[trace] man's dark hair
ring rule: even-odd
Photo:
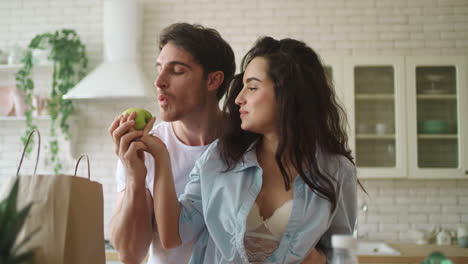
[[[164,28],[160,36],[159,47],[161,50],[166,44],[170,42],[190,53],[196,62],[203,66],[205,79],[210,72],[221,71],[224,73],[224,78],[223,83],[218,87],[216,95],[219,101],[225,93],[230,82],[234,75],[235,69],[235,60],[234,53],[231,47],[221,36],[215,29],[207,28],[197,24],[180,23],[176,23]]]

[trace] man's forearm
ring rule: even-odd
[[[119,253],[119,256],[122,262],[127,263],[141,263],[148,251],[149,246],[151,242],[153,230],[152,225],[152,202],[147,200],[151,198],[143,183],[142,187],[127,186],[124,192],[124,196],[111,221],[111,231],[112,243]]]

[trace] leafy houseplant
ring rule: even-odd
[[[32,237],[39,230],[37,229],[31,233],[25,236],[23,240],[17,243],[17,238],[24,224],[32,205],[32,203],[27,204],[24,208],[17,210],[17,201],[19,186],[19,177],[17,177],[8,196],[4,200],[0,202],[0,263],[5,264],[33,263],[34,248],[20,253],[21,249]]]
[[[53,63],[52,85],[50,97],[49,113],[51,118],[51,123],[50,132],[51,138],[50,142],[51,160],[54,165],[54,170],[55,174],[59,173],[62,167],[58,157],[59,148],[57,136],[57,127],[59,126],[66,139],[70,140],[68,118],[73,111],[72,101],[63,99],[63,95],[67,93],[85,75],[88,61],[85,47],[77,34],[74,30],[64,29],[51,33],[39,34],[32,39],[22,60],[23,65],[16,74],[16,81],[17,87],[25,93],[25,102],[29,107],[25,114],[26,118],[26,129],[25,133],[21,138],[23,144],[26,144],[27,138],[31,131],[37,127],[33,122],[33,116],[32,114],[35,109],[33,105],[33,97],[34,83],[31,74],[33,67],[36,63],[33,57],[33,50],[50,48],[50,53],[48,57]],[[27,147],[27,155],[31,152],[33,143]]]

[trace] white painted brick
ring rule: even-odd
[[[338,24],[340,25],[333,25],[333,31],[334,33],[347,32],[357,33],[361,32],[361,29],[358,27],[357,27],[350,25],[342,25]]]
[[[0,1],[0,9],[18,9],[22,7],[22,5],[21,1]]]
[[[433,20],[434,17],[432,16],[437,15],[453,15],[455,11],[455,8],[451,7],[443,6],[444,7],[439,6],[435,7],[436,6],[428,6],[423,8],[423,14],[426,15],[431,16],[426,18],[428,20]]]
[[[392,30],[391,28],[389,29],[388,25],[376,24],[366,24],[368,25],[363,25],[362,30],[365,32],[378,32],[378,33],[391,31]]]
[[[463,207],[465,206],[449,205],[443,205],[442,208],[442,213],[453,213],[464,212],[462,211],[468,212],[468,206]]]
[[[437,6],[436,1],[437,0],[410,0],[412,1],[408,1],[408,7],[418,7],[433,6]]]
[[[304,29],[304,33],[325,33],[327,32],[331,34],[330,32],[332,31],[332,25],[321,25],[319,26],[313,25],[309,26],[305,26]]]
[[[346,1],[340,0],[338,1],[316,1],[315,5],[316,5],[317,8],[325,8],[330,9],[339,8],[343,8],[344,4],[345,6]]]
[[[318,21],[320,25],[329,25],[327,24],[336,25],[341,25],[346,24],[347,20],[348,20],[347,17],[334,17],[322,16],[318,18]]]
[[[340,32],[341,33],[330,34],[324,33],[319,35],[319,39],[322,41],[341,41],[346,40],[348,39],[348,35],[349,34]]]
[[[426,33],[420,32],[413,32],[415,33],[411,33],[410,39],[417,40],[424,40],[428,41],[439,40],[441,39],[441,33],[439,32],[431,32],[433,33],[425,32]]]
[[[468,48],[468,40],[456,40],[456,48]]]
[[[411,19],[412,16],[417,16],[422,14],[423,13],[423,9],[420,7],[406,7],[408,8],[403,8],[397,9],[397,13],[403,15],[409,15],[409,19]]]
[[[391,28],[392,31],[401,32],[401,31],[408,32],[421,31],[423,27],[423,26],[422,22],[421,24],[417,24],[401,25],[392,25]]]
[[[379,215],[371,214],[369,213],[367,217],[366,223],[369,224],[377,224],[381,222],[381,216]]]
[[[440,204],[444,205],[445,204],[456,204],[457,202],[457,198],[455,197],[448,197],[443,195],[445,194],[441,193],[441,196],[435,196],[427,197],[426,202],[427,200],[427,204]]]
[[[379,231],[382,232],[387,232],[391,231],[398,232],[405,232],[409,231],[409,226],[405,224],[399,224],[391,223],[389,224],[380,224],[379,227]]]
[[[417,48],[412,48],[414,49],[410,49],[410,55],[441,55],[441,53],[442,53],[440,49],[431,49],[423,48],[425,49]],[[459,54],[461,53],[456,53]]]
[[[383,40],[406,40],[410,39],[410,34],[407,32],[382,32],[379,34],[379,38]]]
[[[428,223],[428,215],[424,214],[413,214],[413,213],[408,215],[408,219],[410,222],[417,223]]]
[[[459,223],[461,218],[460,215],[454,214],[430,214],[429,217],[429,221],[436,223],[445,223],[450,224]]]
[[[468,30],[468,23],[456,23],[455,26],[454,25],[456,31],[460,31],[465,32]]]
[[[375,7],[375,1],[373,0],[360,0],[358,1],[345,1],[346,8],[347,7],[355,8],[366,7]]]
[[[373,233],[369,234],[369,237],[373,240],[390,241],[396,241],[398,238],[398,233],[394,232],[376,232],[378,233]]]
[[[415,224],[412,224],[411,227],[416,230],[420,230],[424,231],[429,232],[433,230],[438,226],[440,226],[440,224],[432,223],[419,223]]]
[[[400,214],[397,216],[398,220],[398,223],[403,224],[408,224],[410,219],[408,214],[404,213],[406,214]]]
[[[467,2],[464,0],[437,0],[438,5],[443,6],[447,5],[448,6],[456,6],[454,7],[463,6],[467,6]]]
[[[408,206],[404,205],[398,205],[384,204],[386,205],[381,205],[376,207],[375,209],[371,207],[369,210],[375,210],[381,213],[388,213],[403,214],[407,214],[408,212]]]
[[[462,214],[461,217],[461,221],[465,223],[468,223],[468,214]]]
[[[358,232],[361,234],[367,233],[371,233],[378,232],[379,230],[379,225],[377,224],[373,224],[358,222]]]
[[[467,14],[462,14],[464,15],[450,15],[438,16],[437,18],[439,23],[451,23],[464,22],[468,21],[468,16],[465,15]]]
[[[423,26],[423,30],[426,32],[431,32],[435,31],[439,32],[440,31],[454,31],[455,29],[455,25],[450,23],[445,23],[447,24],[424,24]]]
[[[52,7],[67,7],[72,6],[71,2],[67,1],[49,1],[49,6]]]
[[[395,43],[395,47],[398,48],[419,48],[424,47],[424,41],[416,40],[396,40]]]
[[[351,40],[358,40],[375,41],[377,38],[378,40],[378,34],[373,32],[362,32],[358,33],[354,33],[348,35],[350,36],[348,38]]]
[[[381,206],[384,206],[391,205],[395,204],[395,198],[393,197],[386,197],[380,196],[376,201],[372,201],[372,205],[373,204]]]
[[[314,17],[329,16],[333,16],[337,14],[334,12],[340,9],[334,9],[316,8],[307,8],[309,9],[304,9],[304,16],[307,17]]]
[[[425,206],[421,205],[410,205],[408,210],[410,214],[411,213],[431,213],[440,212],[441,208],[441,206],[439,205],[429,205]]]
[[[426,201],[425,197],[421,197],[409,196],[407,197],[397,197],[395,198],[396,204],[425,204],[426,202]]]
[[[296,17],[303,16],[304,14],[304,10],[300,8],[299,9],[291,8],[283,8],[281,9],[274,9],[274,16],[277,16],[282,17],[280,16]],[[266,13],[265,16],[273,16],[267,13]],[[257,16],[259,15],[254,15]]]
[[[399,9],[402,9],[402,7],[406,7],[407,5],[407,1],[405,0],[379,0],[375,2],[376,7],[378,8],[382,8],[391,9],[390,7],[399,7]]]
[[[468,204],[468,196],[459,196],[458,199],[458,203],[460,204],[464,204],[464,205]]]
[[[393,214],[379,214],[378,217],[379,221],[377,221],[381,224],[392,224],[397,223],[398,219],[398,216]]]
[[[468,6],[458,6],[460,7],[456,7],[454,10],[454,13],[457,14],[468,14]]]
[[[26,8],[22,8],[24,9],[13,9],[12,15],[16,16],[20,16],[24,18],[28,18],[33,16],[34,14],[34,9]]]
[[[400,16],[394,15],[396,16],[379,16],[378,19],[378,23],[383,24],[393,24],[391,25],[400,24],[407,24],[408,22],[408,17],[403,15],[398,15]]]
[[[347,22],[353,24],[364,24],[377,23],[378,20],[377,17],[373,16],[357,16],[355,17],[353,16],[348,18]]]
[[[47,8],[48,6],[48,1],[44,0],[38,0],[34,1],[24,1],[23,4],[23,8],[26,9],[38,9]]]

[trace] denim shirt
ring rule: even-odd
[[[199,236],[194,246],[190,262],[195,264],[204,263],[212,264],[225,263],[249,263],[244,245],[244,239],[247,217],[260,191],[262,184],[262,170],[258,163],[255,150],[248,151],[234,169],[224,173],[226,166],[220,157],[217,140],[207,150],[196,163],[190,175],[190,179],[185,189],[185,193],[180,196],[181,212],[179,220],[179,232],[183,243],[190,241]],[[357,183],[355,166],[346,158],[341,155],[329,155],[321,152],[317,152],[319,167],[322,173],[326,173],[336,179],[337,201],[336,209],[331,213],[331,203],[313,192],[299,175],[294,180],[293,206],[290,217],[278,247],[264,263],[300,263],[311,251],[319,241],[326,247],[330,246],[331,235],[336,233],[343,234],[352,234],[356,217],[357,210],[356,189]]]

